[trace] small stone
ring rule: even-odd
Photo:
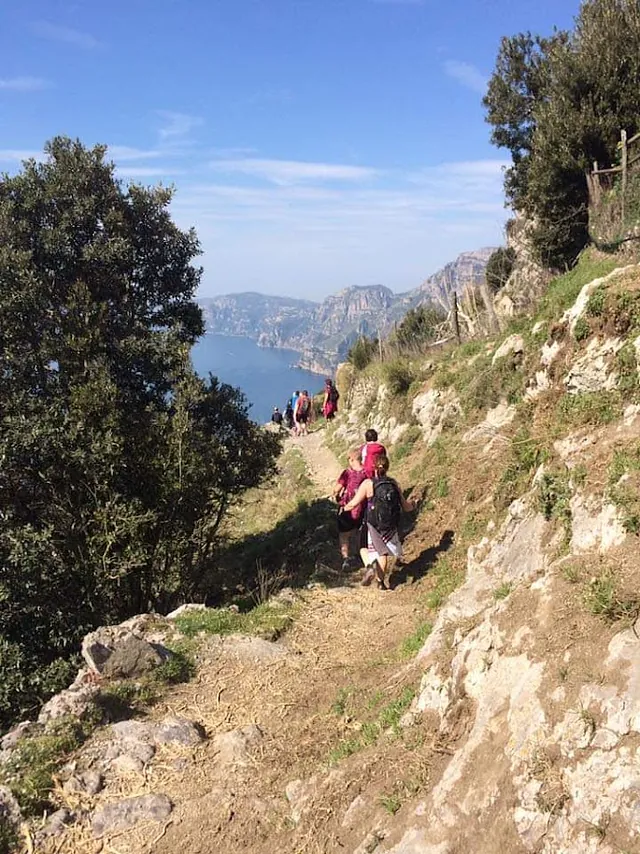
[[[103,781],[101,775],[96,771],[92,769],[85,770],[87,771],[72,775],[64,784],[63,789],[67,792],[84,793],[93,796],[99,793],[103,787]]]
[[[66,825],[70,824],[74,819],[74,815],[68,810],[63,808],[58,810],[49,816],[44,825],[36,835],[36,841],[41,842],[48,838],[58,836],[64,832]]]
[[[5,822],[13,825],[18,826],[22,820],[20,808],[17,801],[10,790],[4,786],[0,786],[0,822]]]
[[[230,766],[250,764],[250,749],[258,745],[263,737],[263,733],[258,726],[253,724],[216,736],[213,740],[213,745],[218,755],[218,759],[221,764]]]
[[[100,838],[108,833],[132,827],[142,821],[161,821],[167,818],[172,811],[173,806],[167,795],[156,794],[134,797],[118,802],[108,804],[95,812],[92,819],[92,831],[95,837]]]
[[[9,751],[16,747],[19,741],[27,735],[29,731],[33,727],[33,723],[29,721],[23,721],[3,736],[0,740],[0,750],[5,751]]]
[[[188,746],[194,746],[205,740],[205,733],[202,726],[187,719],[181,718],[167,718],[155,726],[153,733],[153,738],[156,744],[172,743],[176,743]]]
[[[180,606],[166,615],[166,620],[174,620],[183,615],[188,613],[207,610],[205,604],[195,603],[187,603]]]
[[[125,776],[138,774],[142,774],[144,770],[144,763],[138,756],[126,753],[118,756],[111,762],[111,768],[116,774]]]
[[[345,828],[349,827],[358,821],[359,814],[361,813],[366,804],[365,800],[359,794],[351,803],[345,813],[342,823],[342,827]]]
[[[146,674],[161,664],[164,659],[154,647],[143,639],[131,635],[117,645],[103,665],[102,672],[105,676],[115,678],[132,678]]]
[[[112,733],[119,739],[146,742],[151,742],[153,739],[153,725],[139,721],[129,720],[114,723],[111,727]]]

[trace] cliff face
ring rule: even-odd
[[[384,334],[413,307],[431,302],[448,311],[453,292],[461,293],[468,284],[477,284],[481,279],[492,248],[486,248],[462,254],[415,289],[401,294],[395,294],[385,286],[352,286],[328,297],[320,303],[283,297],[275,297],[254,293],[239,293],[198,300],[205,317],[207,333],[245,336],[256,340],[260,346],[292,349],[302,353],[301,363],[324,372],[330,370],[345,357],[350,347],[359,336]]]

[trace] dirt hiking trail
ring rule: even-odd
[[[388,740],[351,758],[349,745],[364,732],[362,724],[346,713],[347,698],[354,698],[366,708],[383,708],[419,682],[419,672],[398,653],[401,642],[415,631],[419,618],[415,585],[406,584],[387,592],[359,587],[360,571],[328,589],[317,585],[293,594],[298,604],[293,626],[275,643],[256,638],[243,641],[211,639],[205,647],[197,678],[176,688],[150,712],[153,720],[176,714],[202,723],[208,737],[202,745],[179,753],[175,747],[140,773],[109,782],[100,802],[149,793],[165,793],[175,806],[164,827],[155,823],[138,826],[97,844],[86,829],[69,833],[75,838],[67,851],[113,854],[174,854],[182,850],[191,854],[275,854],[279,852],[352,852],[362,841],[375,818],[366,811],[354,826],[342,823],[346,810],[365,787],[378,786],[380,796],[407,770],[407,754]],[[341,468],[332,453],[323,444],[322,431],[289,442],[302,451],[320,495],[327,496]],[[369,809],[377,815],[384,812],[377,797]],[[357,773],[347,771],[352,760],[359,762]],[[339,558],[336,536],[336,564]]]

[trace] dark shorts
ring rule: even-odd
[[[298,414],[297,419],[298,423],[305,424],[308,422],[308,414]]]
[[[340,512],[337,516],[337,522],[339,533],[347,533],[355,530],[359,528],[361,523],[361,519],[354,520],[350,513]]]

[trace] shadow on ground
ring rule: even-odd
[[[392,574],[389,582],[391,589],[408,582],[414,583],[424,576],[435,563],[440,554],[447,551],[453,544],[454,540],[454,531],[448,529],[443,532],[439,542],[435,545],[425,549],[415,558],[412,561],[398,565]]]

